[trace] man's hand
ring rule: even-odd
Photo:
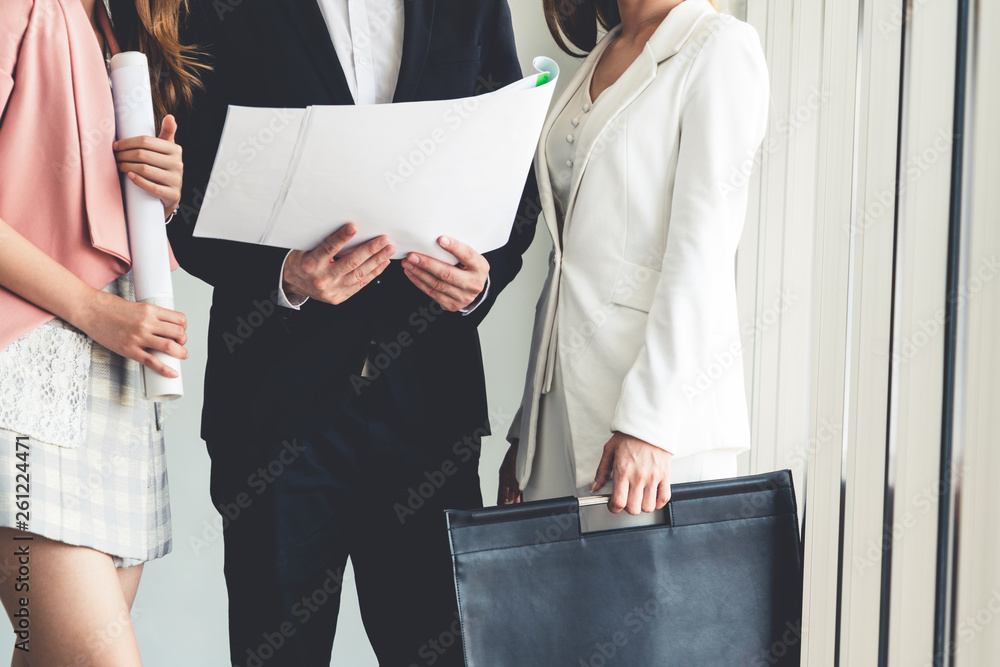
[[[596,492],[604,487],[613,474],[613,490],[608,506],[613,513],[619,513],[624,509],[631,515],[662,509],[670,499],[670,466],[672,454],[647,442],[616,431],[605,447],[591,491]]]
[[[420,253],[410,253],[402,263],[405,274],[415,286],[433,299],[446,311],[457,312],[472,304],[485,288],[490,269],[488,261],[481,255],[465,244],[451,238],[442,236],[438,241],[439,245],[458,259],[460,264],[453,266]]]
[[[516,443],[511,444],[499,470],[499,480],[497,505],[521,503],[523,500],[523,493],[519,486],[516,475],[516,463],[519,445]]]
[[[292,251],[285,262],[283,281],[283,288],[287,294],[300,295],[335,305],[342,303],[355,294],[381,274],[389,264],[395,248],[389,244],[389,239],[384,236],[372,240],[339,258],[335,257],[357,232],[357,226],[349,222],[332,234],[313,250],[308,252]]]

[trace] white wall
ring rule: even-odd
[[[222,570],[223,556],[221,521],[209,498],[209,459],[198,435],[210,295],[210,288],[184,273],[175,278],[178,305],[188,314],[191,358],[185,365],[186,398],[169,415],[167,441],[173,514],[174,553],[147,566],[133,616],[146,667],[217,667],[228,663],[227,624],[227,599]],[[520,276],[504,293],[481,329],[492,414],[507,415],[494,421],[493,429],[498,435],[489,438],[484,447],[481,470],[485,500],[491,504],[496,494],[496,470],[507,446],[502,437],[519,402],[524,375],[534,306],[546,273],[550,239],[541,225]],[[341,615],[332,664],[354,667],[374,667],[377,663],[361,624],[352,575],[349,571],[344,586]],[[523,69],[528,72],[533,55],[557,56],[558,52],[546,29],[539,0],[511,0]],[[574,59],[562,56],[559,61],[567,75],[577,66]]]

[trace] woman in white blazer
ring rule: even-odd
[[[769,94],[766,66],[757,32],[747,24],[718,12],[709,0],[544,0],[550,30],[562,48],[571,53],[570,44],[589,54],[549,114],[535,160],[544,217],[554,242],[549,275],[538,303],[523,403],[508,436],[512,444],[500,472],[499,503],[595,493],[611,493],[610,510],[638,516],[630,522],[653,522],[670,497],[670,483],[735,476],[737,455],[750,445],[735,288],[735,255],[745,218],[748,178],[765,131]],[[625,525],[626,519],[604,512],[589,519],[588,530]],[[598,21],[609,31],[598,44]]]

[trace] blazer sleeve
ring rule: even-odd
[[[178,142],[184,149],[185,173],[180,209],[167,229],[173,251],[182,268],[214,287],[233,293],[257,297],[276,296],[280,280],[281,268],[289,250],[260,245],[195,237],[193,232],[198,219],[222,134],[228,108],[226,83],[224,72],[226,54],[220,22],[207,7],[210,3],[192,3],[183,36],[186,43],[194,44],[207,54],[208,64],[214,68],[203,75],[203,87],[198,91],[192,108],[178,114]]]
[[[33,2],[32,0],[3,0],[0,4],[0,119],[2,119],[14,86],[14,76],[20,48],[29,23]]]
[[[721,321],[735,315],[726,311],[732,302],[735,254],[745,220],[747,185],[730,185],[760,145],[766,129],[769,89],[766,65],[755,29],[743,22],[732,21],[707,41],[696,57],[686,83],[681,110],[678,159],[662,270],[647,320],[644,344],[624,380],[611,429],[639,438],[679,456],[695,453],[688,443],[678,441],[678,427],[685,421],[688,403],[684,388],[694,386],[697,376],[712,363],[713,334]]]
[[[486,298],[464,320],[476,325],[483,321],[505,287],[513,281],[522,266],[522,256],[531,245],[541,208],[537,185],[533,169],[526,164],[527,178],[507,245],[484,255],[490,265],[490,286]],[[523,78],[517,54],[511,14],[507,0],[497,0],[497,12],[493,38],[485,60],[481,79],[486,93],[497,89]]]

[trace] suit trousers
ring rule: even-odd
[[[212,502],[223,517],[225,548],[225,576],[229,594],[230,651],[233,667],[327,667],[330,663],[345,565],[349,555],[354,569],[363,622],[381,667],[459,666],[464,664],[455,593],[443,509],[482,507],[478,467],[482,432],[441,444],[411,430],[400,417],[388,387],[378,381],[355,396],[332,425],[320,431],[276,442],[210,442]]]

